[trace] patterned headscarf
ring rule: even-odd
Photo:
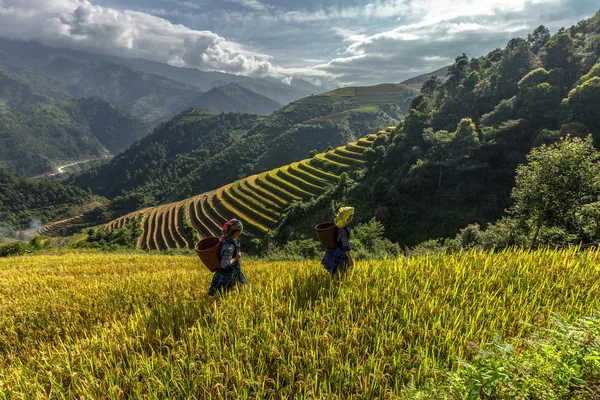
[[[354,215],[354,208],[352,207],[341,207],[338,212],[337,215],[334,220],[335,225],[339,228],[345,227],[343,226],[347,224],[349,218]]]
[[[243,226],[242,222],[236,219],[232,219],[224,224],[222,234],[223,232],[223,238],[231,236],[234,232],[243,230]]]

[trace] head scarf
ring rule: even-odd
[[[354,208],[352,207],[341,207],[338,212],[337,215],[334,220],[335,225],[339,228],[340,228],[344,227],[347,223],[349,218],[354,215]]]
[[[222,234],[223,232],[223,238],[231,236],[234,232],[243,230],[243,226],[242,222],[236,219],[232,219],[224,224]]]

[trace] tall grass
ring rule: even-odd
[[[548,327],[553,312],[569,320],[593,314],[600,304],[600,252],[567,250],[529,252],[514,250],[495,253],[478,252],[407,259],[361,262],[344,277],[332,280],[316,261],[276,263],[247,261],[242,265],[251,285],[214,301],[204,296],[211,277],[194,257],[153,255],[82,253],[17,257],[0,260],[0,398],[344,398],[403,398],[408,383],[419,388],[443,383],[448,371],[455,368],[458,360],[472,357],[471,346],[491,341],[495,337],[520,337],[531,334],[530,323]]]

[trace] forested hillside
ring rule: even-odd
[[[36,221],[40,224],[73,216],[74,208],[88,204],[94,200],[93,196],[89,193],[76,187],[63,185],[57,182],[46,179],[38,179],[34,180],[16,176],[0,166],[0,227],[7,227],[11,229],[27,229],[32,221]]]
[[[133,211],[140,208],[170,201],[177,201],[221,186],[246,176],[306,158],[311,150],[324,151],[328,146],[337,147],[372,132],[372,126],[387,126],[396,124],[408,107],[409,102],[416,92],[402,85],[382,85],[366,88],[346,88],[316,96],[311,96],[290,104],[265,118],[241,116],[211,116],[206,121],[188,122],[207,118],[203,112],[184,113],[160,127],[144,141],[131,147],[128,151],[105,166],[86,172],[72,182],[82,188],[90,187],[94,192],[108,197],[125,196],[121,201],[129,205],[121,211]],[[218,143],[204,146],[200,156],[194,152],[199,143],[208,143],[210,136]],[[169,156],[157,156],[163,147],[178,149]],[[181,129],[181,136],[165,133],[174,128]],[[114,178],[115,174],[127,177],[123,180]],[[160,141],[162,146],[148,145]],[[153,152],[152,158],[143,154]]]
[[[33,176],[54,171],[54,168],[64,162],[89,158],[97,158],[107,154],[121,151],[129,145],[147,134],[150,129],[148,125],[113,105],[99,99],[56,99],[43,102],[36,102],[28,104],[17,110],[10,110],[0,114],[0,164],[12,171],[27,176]]]
[[[532,148],[545,143],[553,143],[563,136],[570,135],[583,137],[592,133],[597,146],[600,141],[600,13],[568,29],[562,29],[554,36],[541,26],[526,38],[512,39],[504,50],[498,49],[483,57],[470,59],[465,55],[459,56],[449,71],[445,83],[433,77],[424,84],[421,95],[413,100],[410,111],[390,142],[382,142],[373,151],[366,174],[349,193],[345,201],[356,207],[358,221],[376,217],[385,224],[387,235],[405,245],[413,245],[430,238],[452,236],[461,228],[476,222],[482,225],[498,219],[510,204],[510,194],[515,182],[515,170]]]
[[[160,125],[155,131],[114,158],[110,163],[87,171],[75,177],[72,183],[83,188],[90,187],[94,193],[100,193],[111,198],[124,195],[129,192],[136,191],[127,202],[134,202],[127,210],[136,209],[137,205],[149,201],[157,194],[169,188],[199,165],[235,143],[239,135],[244,133],[254,125],[259,117],[252,115],[228,114],[218,115],[201,110],[189,110]]]
[[[0,65],[0,102],[4,105],[6,109],[18,109],[31,102],[37,102],[57,98],[68,98],[69,94],[65,84],[40,74],[36,74],[31,72]]]

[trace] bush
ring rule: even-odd
[[[36,236],[28,242],[16,242],[6,245],[0,246],[0,257],[4,257],[17,256],[26,254],[30,254],[35,252],[43,250],[47,246],[47,242],[44,242],[40,236]]]

